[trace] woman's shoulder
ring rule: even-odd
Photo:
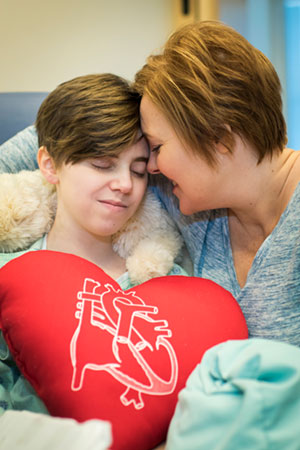
[[[38,149],[38,140],[35,127],[32,125],[21,131],[0,146],[0,173],[8,172],[9,173],[15,173],[21,170],[33,170],[37,168],[37,164],[36,157]]]

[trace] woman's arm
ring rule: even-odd
[[[4,143],[0,147],[0,173],[15,173],[24,170],[34,170],[38,168],[36,157],[38,149],[38,139],[34,125],[26,128]]]

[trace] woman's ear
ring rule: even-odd
[[[40,170],[47,181],[52,184],[57,184],[59,180],[58,179],[57,170],[56,168],[53,160],[49,154],[46,147],[44,146],[43,146],[38,149],[37,159]]]

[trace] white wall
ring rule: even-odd
[[[270,59],[276,70],[281,80],[284,109],[284,114],[286,115],[287,102],[286,95],[286,75],[285,46],[284,13],[283,0],[220,0],[220,4],[219,19],[232,26],[249,40],[253,45],[259,49]]]
[[[0,52],[1,56],[0,73],[0,91],[50,91],[61,82],[76,76],[89,73],[112,72],[132,80],[135,73],[144,63],[147,56],[154,50],[163,45],[173,26],[173,0],[0,0]]]

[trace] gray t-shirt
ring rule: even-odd
[[[1,145],[0,146],[0,173],[16,173],[22,170],[34,170],[38,168],[37,160],[38,144],[38,140],[35,128],[34,126],[29,126]]]
[[[227,213],[226,209],[201,212],[192,216],[185,216],[180,213],[174,200],[155,187],[154,190],[176,222],[183,236],[194,265],[194,275],[213,280],[232,293],[240,305],[248,324],[250,337],[276,339],[300,346],[300,200],[300,182],[274,230],[263,243],[256,254],[245,285],[242,290],[238,283],[234,266],[230,240]]]

